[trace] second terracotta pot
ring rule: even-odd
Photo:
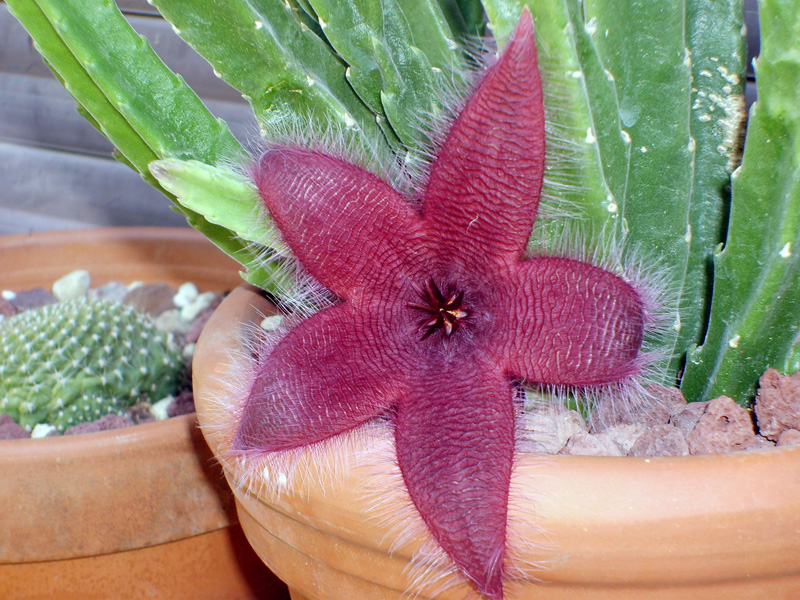
[[[197,427],[194,413],[164,421],[107,432],[49,438],[0,441],[0,598],[12,600],[56,598],[60,600],[168,598],[189,600],[286,599],[288,593],[284,585],[260,562],[247,543],[236,519],[231,491]],[[191,280],[202,290],[223,291],[239,284],[238,266],[193,229],[117,228],[0,237],[0,289],[20,290],[38,286],[49,287],[55,279],[77,268],[89,269],[95,286],[111,280],[180,283]]]

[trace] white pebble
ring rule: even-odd
[[[187,282],[180,286],[173,300],[175,307],[182,308],[190,304],[199,296],[199,292],[196,286],[192,282]]]
[[[174,398],[172,396],[168,396],[152,404],[151,409],[151,413],[157,421],[169,419],[167,409],[172,402]]]
[[[31,433],[31,438],[43,438],[48,436],[52,432],[58,429],[54,426],[48,424],[40,423],[34,426]]]
[[[195,343],[189,343],[184,346],[182,350],[182,354],[184,358],[188,361],[192,359],[195,351],[196,345]]]
[[[9,290],[3,290],[0,294],[4,300],[13,300],[15,299],[17,295],[15,291]]]
[[[82,297],[86,295],[91,285],[91,280],[89,272],[85,270],[76,270],[66,275],[59,279],[53,284],[52,291],[59,301],[67,301]]]
[[[203,311],[210,306],[216,297],[213,292],[205,292],[205,293],[198,295],[192,302],[181,308],[181,318],[187,321],[191,322]]]
[[[177,309],[172,309],[164,312],[155,319],[155,324],[158,330],[169,332],[178,332],[184,334],[188,332],[190,324],[181,318],[180,311]]]
[[[279,329],[282,323],[283,319],[283,315],[277,314],[270,316],[266,317],[261,321],[260,326],[263,330],[268,331],[275,331]]]

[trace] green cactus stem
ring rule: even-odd
[[[745,406],[753,398],[759,376],[770,366],[788,374],[798,369],[797,339],[800,332],[800,162],[800,90],[797,83],[800,71],[800,0],[763,0],[759,3],[761,30],[761,52],[756,64],[758,100],[751,110],[742,166],[734,173],[732,206],[726,244],[714,257],[714,286],[709,329],[703,345],[690,354],[682,384],[683,393],[691,400],[705,400],[724,393]]]
[[[60,431],[79,423],[93,420],[110,413],[121,414],[144,393],[155,400],[175,392],[184,365],[179,348],[170,334],[158,330],[149,317],[121,304],[83,298],[20,313],[0,322],[0,413],[7,413],[27,430],[40,423],[52,424]]]

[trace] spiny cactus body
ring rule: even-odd
[[[124,305],[108,302],[79,299],[24,312],[0,323],[0,412],[8,413],[21,425],[29,429],[39,423],[51,424],[61,431],[77,423],[94,420],[105,414],[122,412],[144,394],[156,399],[174,392],[183,366],[180,350],[170,335],[157,329],[150,318]]]

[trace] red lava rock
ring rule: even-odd
[[[526,453],[533,453],[556,454],[564,447],[569,439],[577,432],[586,431],[585,422],[580,414],[558,403],[539,403],[534,405],[520,415],[517,445],[520,451]]]
[[[789,429],[783,431],[777,441],[776,446],[791,446],[795,445],[800,446],[800,430],[794,429]]]
[[[643,398],[638,404],[628,405],[617,402],[604,401],[599,403],[591,415],[589,432],[599,433],[617,425],[624,425],[636,423],[641,424],[646,427],[668,423],[671,414],[686,405],[686,401],[678,388],[653,385],[647,388],[650,397]]]
[[[782,375],[775,369],[768,369],[761,377],[759,383],[759,389],[754,408],[760,433],[773,441],[777,441],[783,431],[790,429],[800,430],[800,372],[796,373],[790,377]]]
[[[742,449],[748,450],[752,450],[768,448],[773,448],[776,444],[772,441],[760,435],[755,435],[747,445]]]
[[[57,298],[48,290],[39,287],[28,290],[24,290],[17,293],[14,299],[11,301],[19,311],[38,308],[47,305],[54,304],[58,302]]]
[[[726,396],[721,396],[709,402],[705,412],[687,437],[689,448],[691,454],[712,454],[743,450],[752,442],[756,432],[750,413]]]
[[[685,407],[674,413],[670,418],[670,423],[682,432],[686,438],[694,428],[701,417],[705,412],[709,402],[692,402],[685,405]]]
[[[0,414],[0,440],[21,439],[30,438],[30,432],[21,426],[9,415],[4,413],[5,414]]]
[[[133,289],[124,298],[122,303],[131,306],[140,312],[148,313],[151,317],[156,317],[168,310],[175,308],[173,299],[177,292],[175,288],[163,283],[155,283],[140,286]]]
[[[655,398],[655,403],[647,412],[651,422],[643,424],[648,425],[665,424],[669,423],[670,416],[681,410],[687,406],[687,402],[679,388],[654,385],[650,385],[646,390]]]
[[[689,446],[683,433],[673,425],[667,424],[658,424],[646,429],[639,435],[628,453],[628,456],[681,456],[689,454]]]
[[[578,432],[571,437],[559,454],[589,456],[623,456],[621,451],[608,434],[604,433],[592,434],[584,432]]]
[[[9,317],[13,316],[18,313],[18,309],[13,303],[8,300],[4,298],[0,297],[0,315],[5,317]]]
[[[622,422],[624,417],[624,411],[620,410],[613,402],[601,400],[594,406],[587,423],[589,432],[594,433],[599,433],[607,430]]]
[[[195,408],[193,398],[193,394],[191,390],[180,392],[167,407],[167,413],[169,417],[173,417],[194,412],[195,412]]]
[[[67,429],[63,435],[71,435],[98,432],[128,427],[134,425],[133,421],[125,417],[114,414],[108,414],[95,421],[78,424]]]
[[[222,301],[223,297],[218,297],[211,305],[200,313],[191,324],[185,336],[186,343],[196,343],[203,328],[215,310]]]

